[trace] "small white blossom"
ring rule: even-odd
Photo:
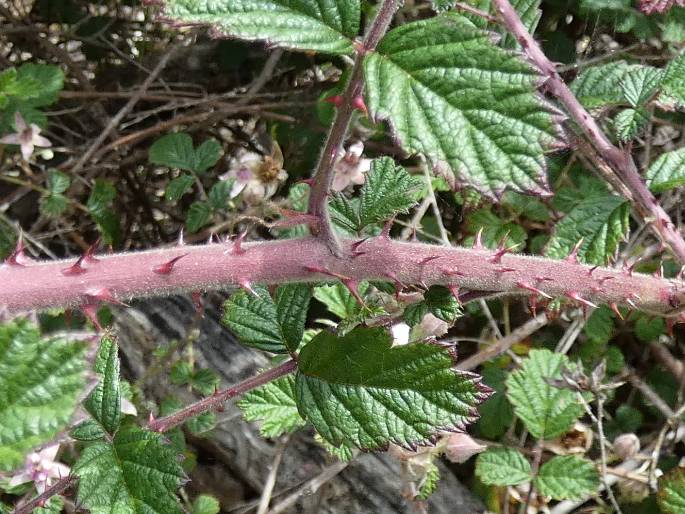
[[[352,184],[357,185],[363,184],[365,180],[365,175],[370,169],[371,159],[361,158],[364,148],[363,142],[356,142],[348,147],[346,152],[339,151],[334,164],[335,175],[332,185],[332,190],[338,192],[343,190]]]
[[[409,342],[410,327],[405,323],[398,323],[391,326],[391,331],[393,338],[393,346],[400,346],[407,345]]]
[[[20,114],[18,110],[15,114],[15,125],[16,133],[7,135],[0,139],[0,143],[18,145],[20,146],[22,155],[24,160],[28,160],[33,153],[35,147],[51,147],[52,143],[46,138],[40,135],[41,129],[35,124],[28,125]]]
[[[9,485],[14,487],[27,482],[34,482],[37,492],[41,494],[55,481],[68,476],[70,472],[70,468],[62,463],[55,461],[59,448],[59,444],[55,444],[47,447],[37,452],[32,452],[26,457],[24,470],[11,478]]]
[[[275,194],[279,187],[288,177],[287,173],[283,168],[283,158],[279,145],[274,141],[272,155],[266,156],[241,148],[234,157],[230,160],[228,172],[221,176],[221,180],[234,180],[229,198],[234,198],[241,194],[246,203],[255,205]]]

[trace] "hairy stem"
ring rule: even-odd
[[[18,506],[12,511],[12,514],[28,514],[34,511],[34,509],[41,507],[52,497],[63,493],[79,480],[77,477],[72,475],[66,477],[61,479],[48,488],[42,493],[28,502]]]
[[[523,24],[519,16],[508,0],[493,0],[493,4],[507,28],[516,38],[526,53],[546,79],[545,86],[559,101],[564,106],[571,118],[575,121],[602,159],[609,164],[613,172],[631,193],[631,199],[636,210],[650,225],[660,239],[668,245],[681,263],[685,265],[685,241],[675,225],[646,186],[631,155],[613,144],[600,128],[593,118],[581,104],[562,79],[553,63],[548,59],[538,44]]]
[[[309,201],[308,212],[318,217],[320,221],[318,231],[321,238],[325,240],[331,252],[339,258],[343,255],[339,239],[333,227],[328,209],[328,196],[334,177],[334,164],[339,151],[343,144],[356,106],[355,99],[361,99],[363,87],[363,61],[366,53],[374,50],[387,30],[395,13],[402,3],[402,0],[384,0],[360,47],[357,51],[351,75],[337,110],[334,121],[330,129],[321,155],[315,170]]]
[[[656,314],[674,315],[685,302],[685,289],[682,282],[641,274],[579,264],[572,260],[553,260],[541,257],[510,254],[482,248],[449,247],[394,241],[384,237],[377,237],[362,242],[349,239],[340,240],[344,252],[353,257],[340,259],[331,254],[325,241],[317,237],[243,244],[238,247],[226,243],[156,249],[142,252],[105,255],[80,259],[80,268],[72,261],[28,262],[23,265],[6,263],[0,267],[0,310],[17,312],[54,307],[73,307],[143,297],[222,289],[254,283],[270,284],[330,281],[332,275],[357,280],[384,280],[403,284],[448,285],[463,291],[486,291],[499,294],[529,295],[567,298],[572,303],[626,304]]]
[[[293,372],[297,369],[297,362],[293,360],[289,360],[282,364],[241,382],[223,391],[218,391],[209,397],[189,405],[173,414],[150,421],[148,427],[150,430],[158,432],[165,432],[183,423],[189,419],[203,413],[218,407],[228,400],[244,394],[258,387],[268,383]]]

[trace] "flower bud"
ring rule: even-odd
[[[468,460],[470,457],[487,449],[487,446],[481,445],[476,442],[467,433],[454,433],[449,436],[445,448],[445,454],[448,459],[455,463],[462,463]]]
[[[640,442],[637,436],[631,432],[617,436],[613,443],[614,453],[622,460],[626,460],[631,458],[637,454],[640,449]]]

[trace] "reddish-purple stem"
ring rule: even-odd
[[[30,262],[23,266],[8,264],[0,265],[0,311],[18,312],[55,307],[75,307],[92,302],[97,292],[107,291],[107,298],[122,301],[137,297],[156,296],[222,289],[244,284],[272,284],[326,281],[336,274],[358,282],[364,280],[388,280],[388,270],[392,271],[395,280],[402,284],[457,285],[463,290],[495,292],[501,294],[536,295],[536,289],[552,297],[577,297],[598,304],[626,304],[657,313],[673,313],[685,304],[685,290],[682,281],[600,267],[590,274],[591,266],[533,256],[511,254],[501,255],[501,262],[491,262],[496,251],[400,242],[377,236],[356,247],[361,252],[353,259],[340,259],[331,254],[326,242],[318,237],[242,244],[242,253],[226,252],[230,245],[216,243],[204,245],[156,249],[142,252],[102,255],[81,274],[64,276],[61,271],[66,265],[66,261]],[[154,268],[182,254],[188,254],[177,262],[169,274],[156,273]],[[357,241],[343,238],[340,243],[345,255],[351,255]],[[503,266],[509,272],[501,273]],[[314,269],[325,270],[317,274]]]
[[[41,507],[52,497],[64,493],[69,488],[78,480],[76,476],[70,475],[61,479],[48,488],[38,496],[26,503],[18,506],[13,510],[11,514],[28,514],[34,511],[35,508]]]
[[[581,104],[562,79],[553,64],[546,56],[533,37],[523,24],[519,16],[508,0],[493,0],[493,4],[507,28],[517,39],[524,51],[546,79],[545,86],[560,102],[566,109],[571,118],[575,121],[598,153],[611,167],[615,174],[631,193],[635,209],[651,226],[661,240],[669,246],[681,263],[685,264],[685,240],[669,217],[646,186],[631,155],[613,144],[599,127],[593,118]]]
[[[268,383],[293,372],[297,369],[297,362],[293,360],[289,360],[282,364],[241,382],[223,391],[219,391],[207,398],[191,404],[180,410],[170,415],[153,420],[148,423],[148,428],[153,431],[160,432],[165,432],[200,414],[219,407],[228,400],[244,394],[258,387]]]
[[[339,239],[332,224],[328,207],[328,197],[334,177],[334,164],[338,153],[342,148],[354,110],[358,108],[363,88],[363,61],[366,53],[374,50],[390,25],[394,14],[401,4],[403,0],[384,0],[362,43],[358,47],[350,78],[344,92],[339,100],[335,102],[337,107],[335,119],[330,129],[313,178],[309,200],[308,213],[319,218],[319,225],[316,231],[321,238],[326,241],[332,253],[339,258],[343,255]]]

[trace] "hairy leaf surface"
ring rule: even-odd
[[[287,376],[251,391],[244,396],[238,403],[247,421],[261,421],[260,432],[262,436],[272,438],[291,432],[304,425],[305,423],[298,411],[295,399],[295,381],[293,376]]]
[[[209,24],[220,35],[254,41],[261,40],[290,49],[319,51],[335,54],[345,54],[353,52],[352,39],[358,34],[360,21],[360,0],[165,0],[163,6],[164,17],[187,23]]]
[[[85,448],[72,470],[79,478],[78,501],[93,514],[137,514],[141,513],[154,514],[179,514],[184,513],[176,497],[175,492],[185,478],[173,446],[164,443],[162,435],[131,426],[119,430],[111,442],[104,441],[95,443]]]
[[[681,148],[661,155],[651,164],[646,173],[647,186],[655,193],[662,192],[685,184],[685,148]]]
[[[388,331],[382,328],[364,328],[358,327],[342,337],[323,331],[302,349],[296,379],[296,400],[300,415],[311,423],[324,439],[335,446],[345,444],[365,449],[385,448],[391,442],[406,447],[429,443],[440,430],[462,429],[477,418],[476,406],[488,396],[489,390],[480,384],[480,379],[474,375],[453,370],[453,358],[448,348],[433,344],[419,343],[392,348],[392,339]]]
[[[584,262],[594,264],[605,264],[615,253],[621,240],[627,236],[629,228],[629,219],[630,205],[622,198],[614,195],[602,194],[589,197],[582,200],[574,206],[562,220],[557,223],[553,234],[546,248],[546,253],[549,257],[561,259],[567,256],[579,241],[583,241],[578,252],[578,258]]]
[[[542,495],[551,497],[556,500],[573,499],[581,499],[597,491],[600,484],[599,475],[594,464],[588,460],[575,456],[555,456],[540,467],[538,475],[535,479],[535,486]]]
[[[82,343],[52,338],[41,338],[37,328],[25,320],[18,320],[0,326],[0,471],[8,471],[21,465],[25,455],[30,449],[50,440],[68,423],[76,406],[78,396],[84,385],[85,347]]]
[[[367,86],[367,104],[374,117],[388,120],[395,135],[406,151],[425,154],[435,169],[453,174],[456,184],[472,186],[490,197],[498,197],[506,188],[523,192],[548,193],[544,152],[557,138],[552,116],[535,91],[535,83],[538,77],[523,60],[491,43],[490,34],[479,29],[463,17],[453,13],[446,13],[430,19],[407,24],[390,31],[365,61],[365,75]]]
[[[497,448],[490,448],[485,452],[478,455],[476,463],[476,474],[484,484],[499,486],[517,485],[530,481],[532,477],[530,464],[526,459],[519,451],[512,448],[501,447]]]
[[[657,499],[659,506],[664,513],[671,514],[680,514],[685,511],[685,470],[677,467],[671,470],[660,478],[658,482],[658,488]]]
[[[569,366],[568,358],[564,355],[554,353],[548,350],[532,350],[520,369],[511,373],[507,380],[507,395],[514,408],[514,412],[523,422],[533,437],[538,438],[549,439],[560,436],[566,432],[583,412],[583,407],[578,401],[574,392],[567,389],[560,389],[549,384],[547,380],[560,378],[562,369]]]
[[[118,429],[121,418],[121,400],[120,379],[119,375],[120,365],[118,354],[118,345],[112,337],[107,336],[102,339],[95,364],[95,372],[100,376],[100,381],[85,401],[84,406],[91,415],[108,433],[113,434]]]

